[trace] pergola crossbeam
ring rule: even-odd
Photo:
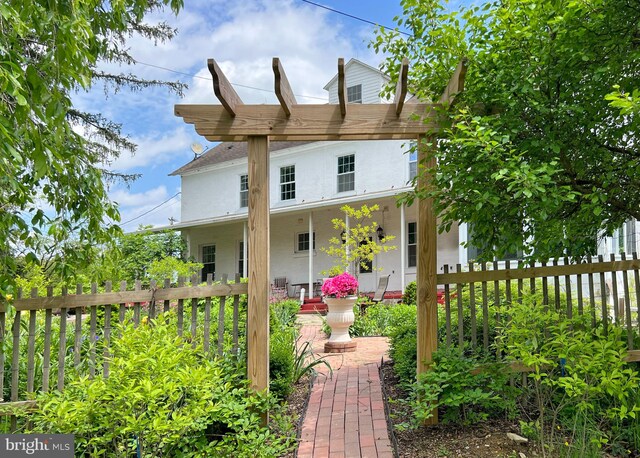
[[[291,114],[291,108],[298,103],[297,102],[294,95],[279,58],[274,57],[272,63],[273,70],[275,78],[275,85],[274,89],[277,97],[284,112],[288,118]]]
[[[345,73],[345,69],[344,58],[338,58],[338,99],[340,110],[341,115],[343,118],[346,117],[347,109],[347,94]]]
[[[230,83],[214,59],[208,59],[208,68],[212,76],[214,92],[224,108],[231,117],[234,117],[238,106],[243,105],[243,102]]]
[[[408,70],[409,62],[407,58],[403,58],[398,78],[395,95],[394,102],[396,109],[396,113],[398,117],[401,114],[404,106],[406,96],[408,91],[407,87],[408,83]]]
[[[197,132],[212,141],[220,141],[232,138],[241,138],[254,135],[267,135],[273,140],[280,140],[284,138],[298,140],[302,139],[323,140],[332,139],[341,136],[356,136],[374,139],[384,139],[413,138],[429,129],[435,129],[437,125],[436,109],[431,104],[416,104],[406,105],[401,114],[397,115],[395,106],[391,104],[350,104],[348,117],[343,117],[339,105],[315,105],[299,104],[291,107],[291,114],[287,117],[279,105],[238,105],[234,116],[230,116],[226,108],[216,105],[175,105],[175,114],[184,118],[184,122],[194,124]]]

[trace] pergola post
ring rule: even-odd
[[[417,275],[417,373],[421,374],[428,370],[433,360],[433,354],[437,348],[437,282],[436,278],[437,270],[437,239],[436,218],[432,198],[423,198],[418,201],[418,239],[417,248],[418,252]],[[429,189],[432,185],[432,177],[428,170],[433,170],[436,164],[435,157],[429,154],[429,143],[435,140],[422,135],[418,137],[418,164],[423,164],[427,169],[418,175],[418,189]],[[434,409],[432,417],[425,422],[430,425],[438,424],[438,411]]]
[[[248,246],[250,255],[248,261],[248,306],[247,329],[247,371],[251,386],[255,391],[262,391],[269,388],[269,320],[270,250],[269,156],[267,136],[249,136],[248,140],[248,176],[249,188],[248,211]]]

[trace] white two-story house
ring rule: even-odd
[[[398,249],[376,256],[372,270],[359,273],[360,291],[374,291],[381,275],[390,275],[389,290],[401,290],[416,277],[417,206],[397,206],[398,195],[410,189],[410,182],[417,170],[416,156],[408,153],[408,144],[402,140],[401,141],[270,142],[271,277],[286,277],[290,285],[322,278],[322,273],[336,262],[320,249],[329,246],[329,238],[340,235],[332,225],[332,218],[345,218],[339,208],[346,204],[358,209],[363,204],[380,206],[373,219],[386,235],[395,235],[391,243]],[[181,177],[182,189],[181,222],[171,228],[181,230],[188,243],[190,255],[204,265],[203,274],[214,273],[216,278],[225,273],[246,275],[246,259],[252,253],[247,244],[247,216],[248,194],[247,144],[230,142],[220,144],[172,173]],[[378,70],[352,58],[345,66],[348,103],[385,103],[379,94],[389,78]],[[453,265],[462,261],[458,227],[454,225],[449,233],[438,235],[438,263]],[[337,103],[337,74],[326,86],[330,103]]]

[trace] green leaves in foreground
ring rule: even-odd
[[[459,220],[473,225],[472,244],[483,250],[480,261],[520,251],[539,260],[557,256],[593,254],[598,237],[613,231],[630,218],[640,219],[640,171],[638,93],[640,86],[640,49],[637,42],[640,12],[633,2],[602,0],[557,1],[553,0],[512,0],[490,1],[449,12],[441,0],[402,0],[403,12],[397,24],[411,32],[411,37],[402,36],[398,30],[380,29],[372,47],[388,56],[382,68],[394,78],[403,56],[410,59],[409,90],[424,100],[438,100],[459,61],[465,56],[469,61],[464,90],[457,98],[455,107],[445,107],[439,112],[443,125],[438,141],[428,145],[438,162],[432,189],[416,189],[405,200],[410,203],[416,197],[433,197],[443,231]],[[427,172],[426,164],[420,164],[419,171]],[[391,93],[395,87],[393,80],[388,89]]]
[[[199,348],[194,349],[191,344],[176,335],[174,318],[166,325],[164,316],[150,325],[143,325],[137,328],[127,325],[122,330],[122,336],[113,341],[110,375],[106,380],[100,377],[91,380],[84,376],[78,376],[70,382],[62,393],[57,392],[41,395],[38,400],[39,409],[29,418],[33,423],[32,432],[76,434],[76,456],[100,456],[111,457],[130,456],[139,445],[144,457],[172,456],[177,457],[233,456],[246,457],[273,457],[282,455],[288,447],[287,439],[278,437],[262,425],[262,415],[269,409],[276,409],[272,400],[249,389],[243,369],[232,362],[219,359],[212,359]]]

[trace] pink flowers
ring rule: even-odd
[[[348,273],[346,272],[326,280],[325,281],[322,286],[322,294],[331,297],[342,298],[356,294],[358,289],[358,283],[357,279]]]

